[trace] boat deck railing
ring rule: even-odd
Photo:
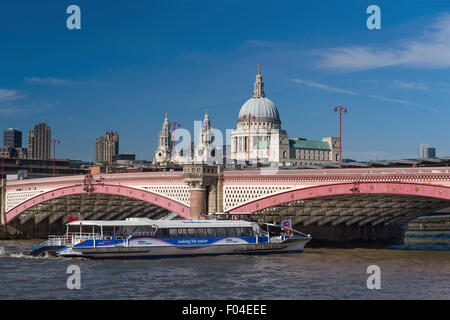
[[[150,236],[153,237],[155,233],[153,230],[153,232],[149,231],[151,232],[134,232],[132,235],[132,237]]]
[[[310,238],[310,236],[304,235],[280,235],[278,236],[270,236],[269,242],[272,243],[281,243],[287,240],[292,239],[297,239]]]
[[[105,237],[103,237],[99,234],[95,233],[68,233],[64,235],[49,235],[49,237],[47,243],[48,246],[66,246],[78,243],[85,240],[92,240],[105,239]]]

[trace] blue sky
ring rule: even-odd
[[[319,140],[327,136],[339,136],[338,116],[332,107],[341,104],[349,109],[343,120],[343,157],[361,160],[412,158],[417,157],[419,143],[425,143],[437,148],[437,156],[450,156],[450,71],[450,4],[446,1],[195,1],[182,0],[150,1],[30,1],[3,1],[0,5],[0,126],[1,130],[12,127],[23,131],[23,145],[27,144],[28,130],[40,121],[51,125],[53,137],[63,142],[57,147],[57,158],[93,160],[95,139],[111,128],[119,133],[121,153],[135,153],[138,159],[152,160],[165,112],[185,128],[193,130],[193,120],[201,120],[207,107],[213,127],[220,129],[234,128],[241,105],[251,96],[258,63],[262,63],[262,72],[266,94],[278,107],[283,127],[290,136]],[[81,9],[81,30],[67,30],[66,25],[66,7],[76,3]],[[368,30],[366,7],[376,3],[381,9],[381,30]]]

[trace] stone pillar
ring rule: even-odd
[[[209,189],[217,190],[218,172],[218,167],[205,164],[191,164],[183,167],[183,179],[190,188],[190,218],[198,218],[206,215],[209,208],[208,209]]]
[[[216,205],[217,203],[216,211],[219,212],[223,212],[223,207],[224,209],[223,202],[223,169],[225,169],[221,166],[219,166],[218,168],[217,166],[218,172],[218,176],[216,192]]]
[[[207,214],[206,205],[206,189],[204,188],[197,188],[195,189],[191,188],[190,193],[190,217],[195,219]]]
[[[4,185],[5,185],[3,177],[1,181],[1,187],[0,185],[1,190],[0,205],[0,222],[2,226],[5,226],[6,224],[6,191]]]
[[[217,206],[217,188],[214,184],[210,186],[208,198],[208,212],[216,212],[218,211]]]

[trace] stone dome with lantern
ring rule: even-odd
[[[258,64],[258,71],[254,85],[253,96],[244,103],[239,112],[236,129],[231,132],[231,158],[236,164],[243,163],[249,165],[271,164],[287,166],[304,166],[322,164],[336,161],[337,147],[338,139],[331,137],[323,138],[322,141],[313,141],[302,138],[289,138],[287,132],[281,128],[281,121],[279,112],[275,104],[265,96],[264,88],[264,84],[261,73],[261,66]]]
[[[258,65],[258,71],[254,85],[254,89],[253,96],[244,103],[241,108],[239,114],[237,123],[238,127],[248,125],[250,116],[250,122],[254,125],[267,128],[280,128],[281,124],[279,113],[277,108],[273,102],[265,96],[264,89],[264,84],[262,80],[260,65]]]

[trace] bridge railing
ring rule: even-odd
[[[172,172],[172,171],[165,172],[150,172],[128,173],[97,174],[94,173],[92,183],[101,183],[114,181],[131,180],[136,180],[136,181],[154,178],[181,178],[183,171],[178,171]],[[6,186],[17,186],[33,184],[47,185],[54,184],[63,184],[67,183],[74,184],[82,184],[85,178],[85,175],[69,175],[65,176],[36,178],[20,180],[12,180],[6,182]]]
[[[260,175],[277,175],[281,176],[286,175],[293,175],[306,176],[310,175],[315,176],[337,176],[360,175],[394,174],[450,174],[450,167],[430,167],[408,168],[401,167],[399,168],[372,168],[362,169],[358,168],[338,169],[275,169],[271,168],[253,169],[229,170],[224,171],[224,176],[237,176]]]

